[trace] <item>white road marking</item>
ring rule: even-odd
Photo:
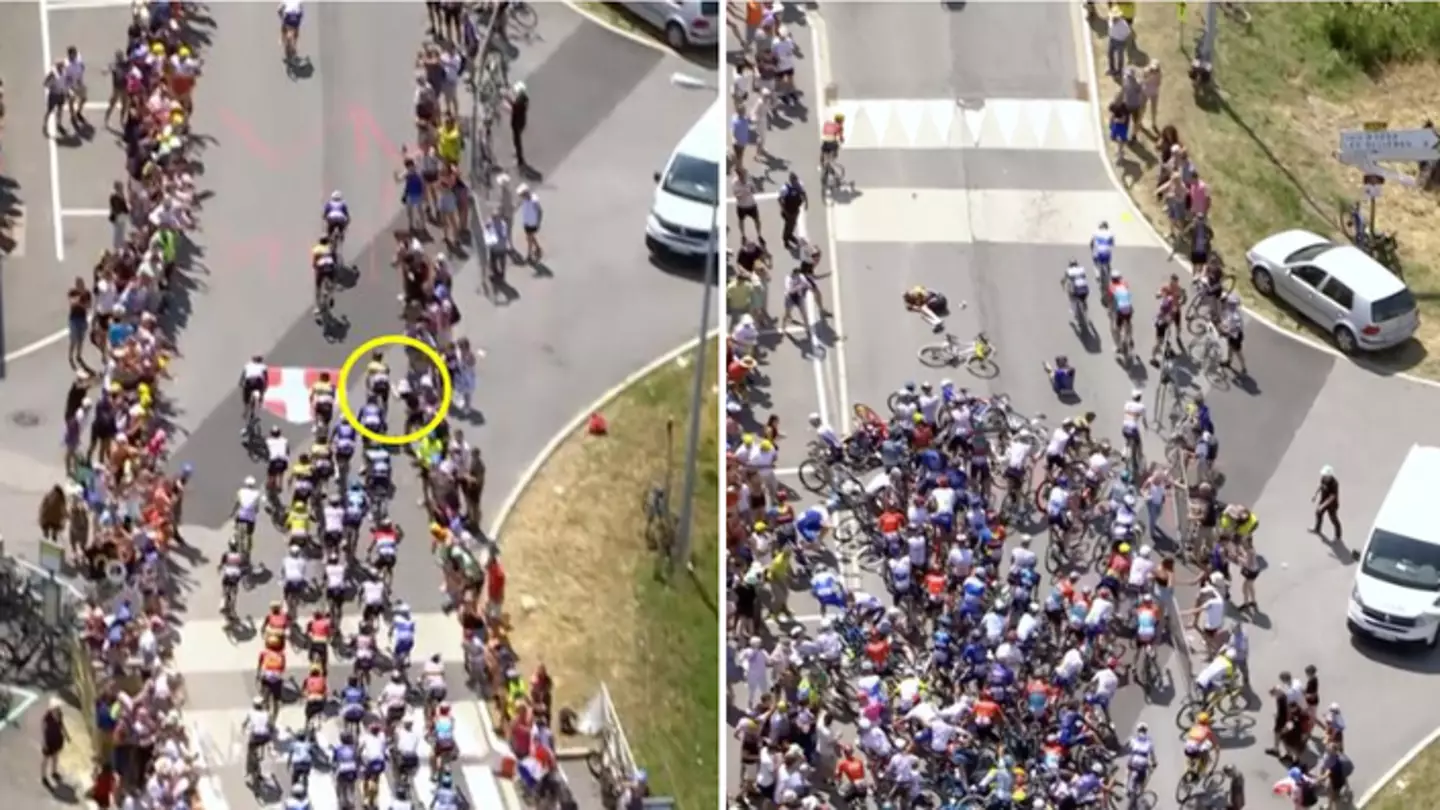
[[[821,190],[827,229],[827,248],[830,264],[831,331],[835,336],[835,369],[841,424],[832,423],[821,410],[822,422],[843,433],[847,431],[850,420],[850,407],[848,399],[848,378],[845,353],[841,295],[839,283],[839,266],[835,232],[834,201]],[[825,24],[815,8],[806,13],[811,27],[814,68],[815,92],[823,97],[829,84],[829,65],[828,42],[824,35]],[[850,556],[842,554],[839,558],[839,571],[842,584],[851,592],[858,590],[861,583],[861,571]],[[823,126],[828,114],[816,117],[817,134],[823,135]]]
[[[54,237],[54,244],[57,261],[63,262],[65,258],[59,179],[59,162],[57,145],[47,126],[45,132],[49,165],[48,171],[51,188],[51,203]],[[53,69],[54,63],[51,40],[49,14],[55,0],[38,0],[37,5],[39,13],[43,66],[43,76]]]
[[[752,195],[757,202],[766,201],[778,200],[778,192],[763,192]],[[736,197],[727,197],[727,205],[736,205]]]
[[[1074,246],[1088,244],[1097,220],[1109,221],[1120,244],[1146,244],[1150,234],[1146,226],[1130,214],[1128,206],[1114,191],[1041,191],[1006,189],[867,188],[865,194],[831,211],[832,236],[840,242],[892,242],[938,244],[984,243]]]
[[[129,9],[132,5],[131,0],[46,0],[40,4],[52,11],[77,11],[112,8],[120,8]]]
[[[1086,122],[1091,110],[1090,102],[1073,99],[987,99],[975,105],[963,104],[952,98],[886,99],[835,100],[834,109],[847,115],[846,150],[906,150],[963,149],[1045,151],[1093,151],[1096,147],[1094,128]]]
[[[109,106],[108,101],[101,101],[91,100],[85,102],[82,107],[84,110],[101,111],[107,110]]]
[[[40,351],[66,338],[69,330],[63,329],[39,339],[5,355],[3,359],[5,363],[9,363]]]
[[[777,476],[798,476],[799,472],[799,467],[783,467],[774,469],[774,474]]]
[[[759,335],[763,337],[768,336],[786,336],[798,338],[803,338],[808,336],[807,327],[791,324],[781,328],[767,328],[758,330]]]
[[[109,217],[109,213],[108,209],[94,208],[77,208],[73,209],[62,209],[60,212],[61,216],[66,217],[99,218]]]

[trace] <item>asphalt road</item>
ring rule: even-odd
[[[1105,434],[1116,437],[1122,403],[1134,386],[1154,390],[1148,367],[1118,367],[1107,335],[1099,346],[1082,344],[1071,325],[1058,278],[1069,258],[1085,259],[1089,234],[1103,216],[1119,234],[1114,265],[1127,274],[1141,302],[1179,267],[1142,227],[1106,171],[1099,132],[1074,128],[1075,103],[1094,94],[1072,4],[903,5],[859,3],[827,6],[821,27],[829,58],[819,83],[834,84],[850,137],[841,158],[854,189],[841,191],[831,212],[827,304],[838,298],[837,345],[816,361],[784,346],[771,355],[771,406],[793,437],[804,433],[806,413],[818,410],[837,422],[855,401],[879,406],[902,381],[940,377],[912,361],[916,347],[933,339],[924,324],[904,313],[897,298],[906,287],[922,283],[970,306],[949,319],[950,330],[967,337],[983,329],[998,348],[999,377],[969,380],[961,370],[947,375],[981,393],[1007,392],[1022,410],[1061,414],[1093,409]],[[1440,711],[1425,710],[1424,679],[1440,669],[1440,657],[1345,639],[1344,613],[1353,573],[1349,549],[1358,547],[1400,462],[1411,443],[1437,443],[1440,433],[1419,417],[1440,402],[1433,386],[1379,376],[1257,322],[1247,329],[1248,380],[1201,381],[1219,429],[1225,500],[1250,504],[1263,519],[1259,546],[1268,566],[1258,582],[1262,613],[1252,628],[1251,669],[1262,689],[1280,670],[1319,666],[1323,701],[1340,700],[1351,723],[1347,746],[1357,753],[1356,790],[1372,781],[1440,721]],[[1242,767],[1257,794],[1283,775],[1283,766],[1263,754],[1270,720],[1260,711],[1230,724],[1223,758]],[[1309,499],[1324,464],[1334,465],[1342,482],[1348,545],[1311,536]],[[1040,363],[1062,352],[1078,367],[1079,407],[1058,405],[1040,373]],[[1123,728],[1140,719],[1169,735],[1178,701],[1142,702],[1133,694],[1117,700],[1116,721]],[[1153,785],[1165,808],[1183,763],[1177,745],[1166,745]],[[807,167],[815,147],[812,122],[773,150]],[[1168,673],[1183,688],[1189,677],[1184,657],[1174,656]],[[1137,327],[1138,350],[1147,357],[1154,337]],[[812,64],[802,63],[797,75],[813,89]],[[873,592],[880,584],[862,573],[861,586]],[[791,603],[802,614],[808,601],[798,593]],[[1085,127],[1099,126],[1093,109],[1085,115]]]
[[[199,263],[170,394],[183,440],[173,456],[198,468],[186,505],[187,535],[212,552],[228,534],[228,513],[241,478],[260,471],[237,447],[241,413],[233,387],[242,362],[259,351],[273,366],[334,369],[364,340],[397,330],[396,284],[390,277],[391,232],[402,224],[393,174],[410,131],[411,56],[423,30],[425,15],[409,4],[323,5],[308,8],[299,51],[311,59],[313,76],[291,81],[270,58],[275,36],[273,9],[227,4],[213,9],[217,29],[196,111],[196,128],[214,139],[206,150],[205,184],[213,191],[196,238]],[[671,85],[672,72],[696,73],[694,66],[612,35],[560,5],[540,5],[535,32],[515,39],[510,77],[526,81],[533,102],[525,152],[541,173],[528,179],[546,207],[546,273],[512,269],[509,297],[495,301],[482,293],[473,261],[457,271],[456,300],[465,316],[459,331],[485,350],[475,413],[456,422],[488,458],[487,512],[493,512],[551,436],[606,388],[689,336],[698,281],[685,270],[651,265],[642,233],[651,198],[651,174],[708,105],[709,96]],[[233,745],[236,710],[247,698],[255,646],[243,628],[227,636],[217,615],[220,594],[209,560],[183,573],[183,658],[194,663],[195,721],[224,777],[221,794],[245,807]],[[0,444],[17,459],[47,465],[57,460],[58,406],[68,381],[59,347],[13,360],[1,397],[6,421]],[[342,333],[322,334],[308,314],[309,284],[304,259],[315,235],[320,201],[334,188],[344,190],[354,218],[346,251],[359,276],[337,301]],[[434,629],[431,643],[458,667],[453,641],[442,628],[437,578],[421,550],[408,554],[396,572],[396,590]],[[52,13],[51,37],[62,48],[61,16],[76,15],[101,33],[77,42],[85,54],[107,54],[124,26],[117,10]],[[425,531],[408,473],[402,473],[393,515],[417,537]],[[6,323],[11,347],[47,330],[45,318],[12,319]],[[120,155],[111,147],[97,143],[94,168],[101,196]],[[274,585],[261,585],[240,598],[240,613],[259,614],[279,591]],[[278,532],[261,530],[255,554],[275,567],[284,551]],[[26,251],[35,279],[61,272],[38,261],[42,241],[31,228]],[[23,129],[26,111],[12,95],[10,131]],[[512,163],[507,126],[496,135],[501,162]],[[306,429],[284,424],[294,446]],[[79,267],[76,249],[65,265]]]

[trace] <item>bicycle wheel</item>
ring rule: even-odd
[[[842,543],[850,543],[863,534],[863,527],[860,520],[852,515],[846,515],[837,522],[834,532],[836,539]]]
[[[517,27],[528,32],[536,27],[538,20],[535,9],[528,3],[522,2],[509,5],[507,15],[508,21]]]
[[[1176,725],[1182,732],[1187,731],[1194,725],[1196,716],[1205,710],[1205,704],[1201,698],[1189,697],[1181,706],[1176,715]]]
[[[799,465],[797,472],[800,482],[807,490],[820,495],[826,491],[830,479],[829,470],[812,459],[807,459]]]
[[[903,403],[903,399],[899,391],[891,393],[887,398],[886,404],[889,411],[892,415],[896,414],[899,409],[899,405]]]
[[[965,364],[967,368],[971,373],[984,379],[990,379],[998,376],[999,369],[993,358],[995,350],[991,349],[984,357],[973,356],[968,359]]]

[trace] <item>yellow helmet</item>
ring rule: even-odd
[[[1130,544],[1123,543],[1119,546],[1118,550],[1120,554],[1129,554],[1131,550]]]
[[[923,423],[923,414],[917,412],[912,415],[912,421],[917,424]]]
[[[754,440],[754,435],[747,433],[742,435],[741,440],[742,445],[746,445],[747,446],[753,444]]]
[[[768,529],[768,525],[763,521],[757,521],[754,526],[754,532],[763,532]]]
[[[761,451],[768,452],[774,449],[774,445],[769,439],[760,441],[760,447]]]
[[[1202,725],[1209,725],[1211,718],[1209,712],[1201,712],[1196,717],[1197,724]]]
[[[833,116],[833,120],[837,123],[843,123],[845,120],[845,116],[843,112],[836,112]]]
[[[446,530],[442,525],[437,522],[432,522],[429,529],[432,536],[438,538],[444,536]]]

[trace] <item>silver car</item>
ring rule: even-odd
[[[1263,294],[1280,300],[1331,335],[1338,348],[1346,354],[1390,348],[1409,339],[1418,328],[1419,320],[1416,299],[1400,278],[1355,246],[1337,243],[1305,230],[1290,230],[1267,237],[1246,253],[1255,287]]]
[[[720,2],[696,0],[660,0],[656,2],[623,2],[619,4],[645,22],[662,31],[668,44],[676,50],[699,46],[711,46],[718,43],[718,18],[720,11]]]

